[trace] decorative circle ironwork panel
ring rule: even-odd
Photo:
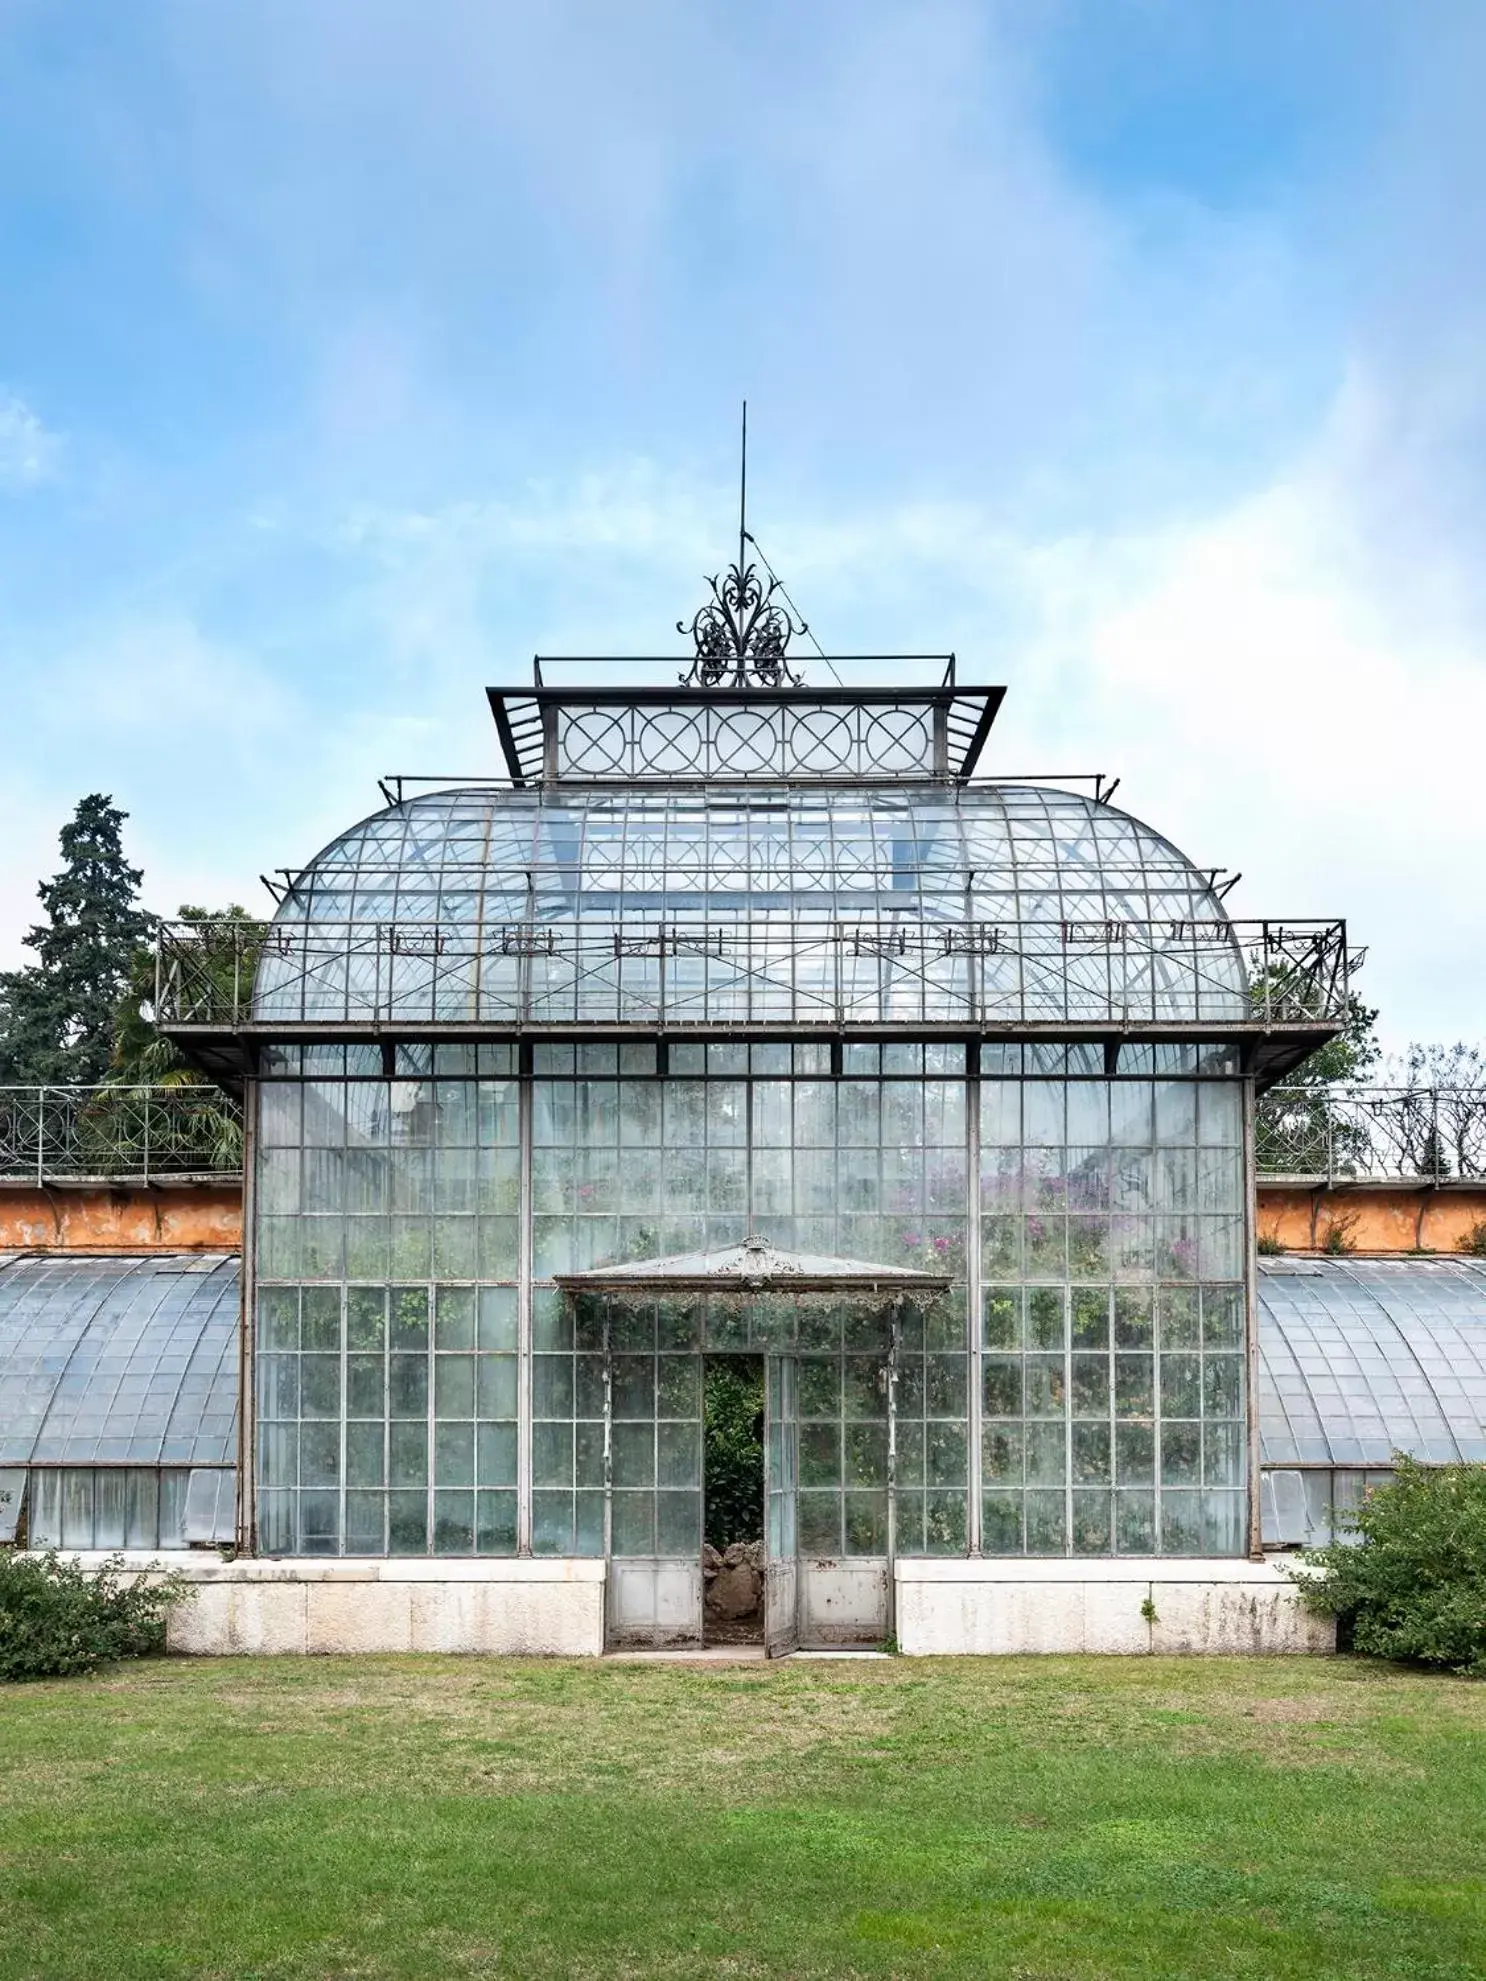
[[[729,710],[725,722],[714,722],[711,740],[713,759],[718,770],[740,775],[753,774],[779,766],[779,724],[774,712],[746,709]]]
[[[582,710],[566,718],[561,732],[566,769],[584,775],[601,776],[624,769],[631,755],[626,723],[618,713],[600,709]]]
[[[888,708],[875,714],[868,720],[864,739],[867,758],[875,771],[895,773],[925,767],[929,759],[930,741],[927,721],[923,712],[910,708]]]
[[[856,753],[852,710],[843,708],[824,707],[805,711],[793,720],[787,733],[792,773],[828,775],[850,771]]]
[[[646,774],[682,777],[699,774],[704,768],[704,751],[700,711],[666,707],[642,719],[638,739],[638,768]]]

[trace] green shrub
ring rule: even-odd
[[[1486,1220],[1475,1220],[1465,1235],[1459,1241],[1459,1250],[1471,1256],[1486,1258]]]
[[[1396,1453],[1394,1481],[1370,1492],[1357,1512],[1342,1517],[1357,1538],[1301,1553],[1306,1569],[1295,1574],[1301,1597],[1310,1609],[1336,1618],[1340,1638],[1359,1653],[1486,1677],[1486,1465],[1426,1466]]]
[[[53,1554],[32,1557],[0,1550],[0,1682],[90,1673],[106,1662],[164,1651],[168,1613],[189,1594],[185,1578],[175,1571],[153,1584],[121,1581],[114,1561],[90,1572]]]

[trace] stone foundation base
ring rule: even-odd
[[[905,1560],[897,1565],[897,1638],[902,1652],[911,1655],[1062,1653],[1145,1654],[1264,1654],[1333,1652],[1334,1626],[1302,1609],[1291,1580],[1276,1563],[1198,1559],[1080,1561],[1016,1559]]]
[[[496,1655],[600,1656],[605,1648],[605,1562],[593,1559],[449,1560],[221,1560],[211,1553],[125,1556],[127,1569],[179,1568],[193,1584],[194,1597],[171,1617],[169,1650],[195,1655],[432,1652]],[[1325,1653],[1335,1649],[1332,1626],[1302,1610],[1289,1579],[1276,1564],[1192,1559],[1083,1561],[1010,1559],[910,1559],[896,1565],[896,1637],[905,1655],[967,1655],[1039,1653],[1218,1654]],[[108,1557],[76,1556],[91,1566]]]
[[[598,1656],[603,1650],[605,1565],[602,1560],[244,1559],[226,1562],[212,1554],[126,1555],[127,1568],[174,1568],[186,1573],[195,1593],[169,1619],[168,1647],[172,1652],[199,1655],[427,1652],[514,1655]],[[77,1556],[89,1565],[107,1556]]]

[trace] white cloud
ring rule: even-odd
[[[1224,208],[1106,185],[1057,137],[1042,39],[1015,5],[763,7],[743,21],[663,0],[619,18],[599,0],[558,0],[511,23],[454,0],[412,16],[383,0],[346,15],[272,1],[223,25],[171,15],[178,116],[160,118],[123,90],[116,120],[52,118],[107,161],[109,133],[129,154],[98,186],[176,220],[192,306],[271,331],[289,417],[234,456],[231,422],[201,431],[202,480],[171,491],[98,588],[113,631],[55,632],[92,576],[67,545],[59,605],[29,562],[30,621],[3,630],[35,668],[33,724],[12,751],[46,758],[47,804],[124,783],[165,888],[220,897],[219,875],[300,857],[375,801],[376,771],[495,767],[479,689],[543,651],[665,651],[730,546],[727,430],[745,386],[756,424],[753,527],[830,650],[955,646],[967,672],[1010,682],[991,765],[1123,771],[1122,798],[1202,860],[1245,868],[1241,904],[1260,913],[1346,913],[1373,954],[1364,982],[1394,1036],[1481,1031],[1474,977],[1485,959],[1472,865],[1486,828],[1474,743],[1481,731],[1486,582],[1478,574],[1485,394],[1481,260],[1460,230],[1486,169],[1470,88],[1480,26],[1413,38],[1379,88],[1364,155],[1291,160],[1263,194]],[[24,404],[0,397],[0,479],[55,472],[55,443]],[[722,76],[743,121],[709,115]]]
[[[61,450],[60,437],[49,430],[26,402],[14,393],[0,392],[0,490],[20,491],[49,480],[58,472]]]
[[[1486,622],[1470,589],[1386,554],[1369,525],[1369,491],[1387,471],[1389,434],[1397,414],[1377,387],[1350,381],[1318,439],[1267,487],[1227,508],[1156,534],[1027,547],[1022,586],[1030,637],[1005,712],[1001,762],[1009,735],[1126,775],[1120,797],[1203,863],[1224,863],[1247,876],[1231,900],[1236,914],[1343,915],[1371,957],[1358,989],[1381,1008],[1386,1038],[1480,1036],[1479,848],[1486,843],[1486,780],[1480,776],[1480,737],[1486,733]]]
[[[146,905],[169,913],[183,900],[219,903],[257,893],[257,867],[284,857],[274,839],[281,783],[314,788],[315,751],[300,699],[251,653],[212,637],[183,612],[159,612],[55,629],[49,649],[37,649],[10,696],[13,731],[25,736],[24,750],[7,749],[14,780],[0,818],[0,968],[25,959],[19,936],[34,919],[36,881],[58,867],[57,834],[83,793],[106,792],[129,816],[124,845],[129,859],[144,869]]]
[[[1281,917],[1344,915],[1371,957],[1358,989],[1381,1006],[1387,1040],[1479,1035],[1479,848],[1486,843],[1486,779],[1479,774],[1479,738],[1486,733],[1486,617],[1473,584],[1453,581],[1454,546],[1443,540],[1428,566],[1378,532],[1376,502],[1405,409],[1386,385],[1356,366],[1320,428],[1262,488],[1158,529],[1050,537],[1015,532],[977,506],[943,501],[784,519],[769,553],[830,647],[955,645],[967,675],[1006,679],[1012,689],[987,761],[990,770],[1099,769],[1124,776],[1120,799],[1204,863],[1244,870],[1234,912]],[[546,612],[576,635],[564,650],[653,651],[676,645],[666,611],[705,546],[727,550],[697,517],[722,512],[722,493],[646,466],[531,492],[528,500],[356,518],[355,541],[376,566],[379,607],[413,653],[459,658],[440,679],[436,737],[490,644],[475,577],[498,562],[509,590],[539,582],[526,621]]]

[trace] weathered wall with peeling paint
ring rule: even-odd
[[[1325,1250],[1329,1233],[1335,1233],[1344,1250],[1362,1254],[1424,1252],[1457,1253],[1475,1225],[1486,1224],[1486,1187],[1394,1188],[1375,1186],[1310,1190],[1265,1184],[1258,1193],[1257,1226],[1261,1239],[1274,1239],[1287,1251]]]
[[[237,1182],[208,1185],[109,1188],[100,1184],[69,1188],[8,1185],[0,1188],[0,1251],[53,1250],[124,1253],[239,1250],[242,1236],[242,1192]]]
[[[183,1185],[163,1181],[149,1188],[90,1185],[73,1188],[0,1185],[0,1250],[77,1250],[97,1252],[208,1251],[239,1249],[242,1235],[241,1188],[236,1182]],[[1329,1232],[1338,1229],[1347,1249],[1358,1253],[1457,1252],[1476,1225],[1486,1224],[1486,1184],[1476,1188],[1452,1185],[1442,1189],[1377,1187],[1313,1189],[1266,1183],[1258,1191],[1258,1231],[1290,1251],[1323,1250]]]

